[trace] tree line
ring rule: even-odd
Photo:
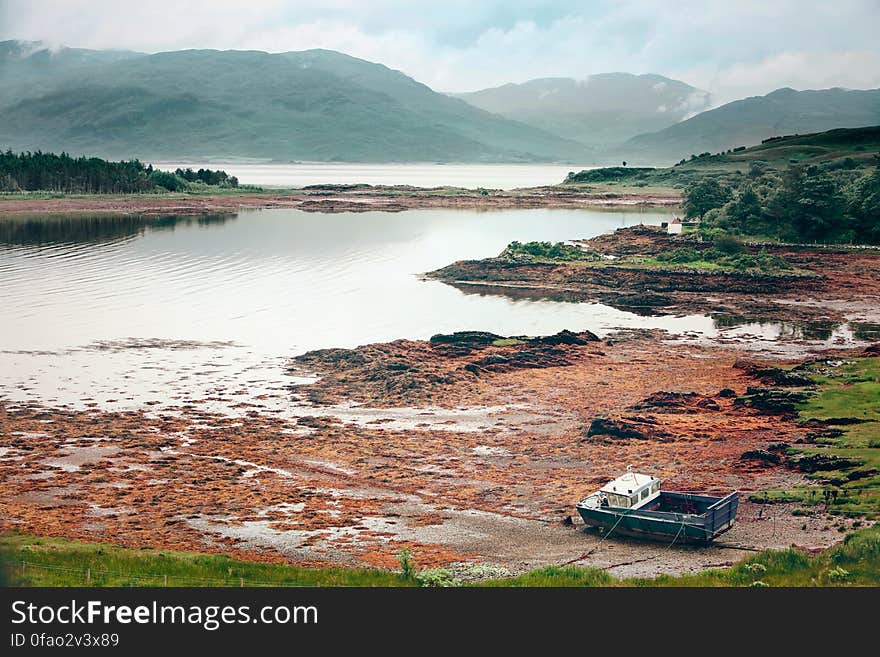
[[[700,229],[704,235],[723,233],[771,238],[795,242],[853,243],[880,244],[880,168],[867,171],[851,169],[841,172],[817,166],[790,166],[779,174],[755,165],[741,181],[721,181],[715,178],[705,178],[685,188],[683,210],[688,218],[702,218]]]
[[[137,160],[113,162],[93,157],[71,157],[68,153],[55,154],[38,151],[17,153],[8,150],[0,153],[0,191],[44,191],[93,194],[110,193],[120,194],[185,190],[192,187],[194,183],[227,187],[238,187],[238,180],[221,170],[199,169],[196,173],[191,169],[178,169],[173,173],[156,169]]]

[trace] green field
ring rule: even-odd
[[[89,586],[171,587],[188,586],[206,587],[307,586],[344,587],[457,586],[463,584],[443,569],[419,571],[413,576],[377,569],[308,569],[279,564],[244,562],[224,556],[146,549],[139,550],[53,538],[43,538],[17,533],[0,534],[0,568],[7,585],[46,587]],[[485,580],[474,585],[490,587],[560,587],[603,586],[628,587],[759,586],[880,586],[880,527],[867,527],[846,536],[842,543],[817,555],[811,555],[793,548],[759,553],[727,569],[714,569],[691,575],[620,579],[598,569],[569,566],[542,568],[520,576]]]

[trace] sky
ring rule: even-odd
[[[712,92],[715,104],[788,86],[798,89],[834,87],[880,88],[880,0],[740,0],[736,2],[709,0],[411,0],[251,0],[0,0],[0,40],[15,39],[95,49],[114,48],[153,52],[191,48],[250,49],[277,52],[315,48],[333,49],[398,69],[439,91],[469,91],[542,77],[572,77],[580,79],[602,72],[659,73]]]

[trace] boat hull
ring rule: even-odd
[[[732,527],[738,505],[738,493],[733,493],[723,498],[715,498],[707,496],[688,496],[664,492],[667,501],[680,501],[686,498],[699,505],[699,513],[682,513],[644,509],[632,509],[592,506],[581,503],[577,505],[577,510],[586,525],[602,529],[609,535],[618,535],[680,543],[708,543]]]

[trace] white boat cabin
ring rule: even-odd
[[[635,509],[641,507],[657,498],[660,494],[661,480],[655,477],[629,471],[609,482],[598,491],[598,505],[619,508],[631,508]]]

